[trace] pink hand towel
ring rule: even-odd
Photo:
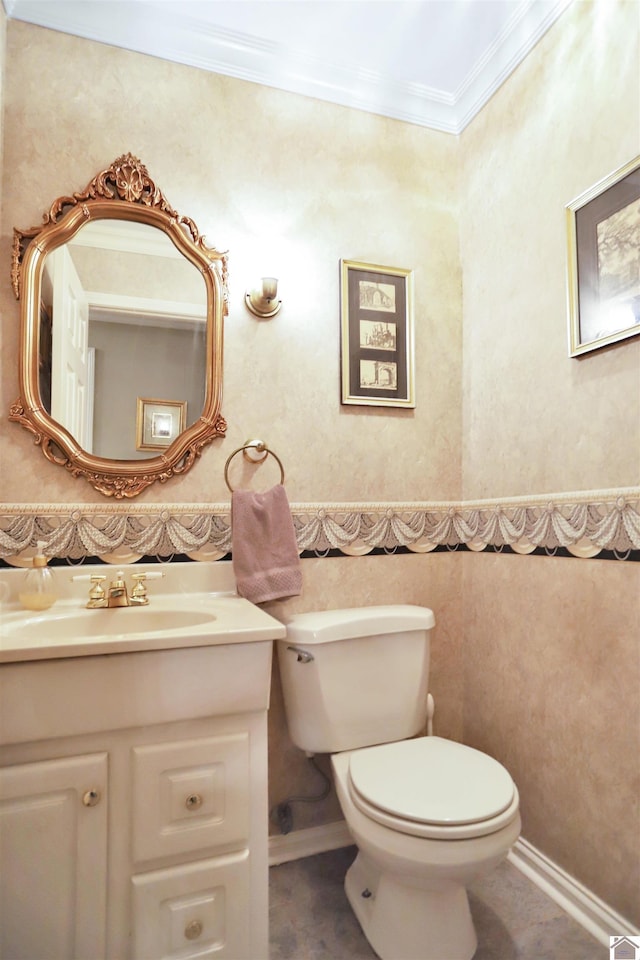
[[[232,531],[232,559],[238,594],[254,603],[258,603],[300,595],[302,588],[302,576],[295,532],[286,493],[282,483],[263,493],[238,490],[232,493],[231,509]]]

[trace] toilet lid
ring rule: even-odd
[[[396,817],[419,822],[445,826],[477,823],[497,816],[509,808],[514,799],[515,786],[507,770],[496,760],[470,747],[436,737],[424,737],[416,739],[391,743],[355,751],[350,757],[349,770],[352,784],[361,796],[372,806]]]

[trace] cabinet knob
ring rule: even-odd
[[[83,805],[90,807],[96,806],[100,802],[101,796],[100,791],[96,789],[91,789],[86,791],[83,795],[82,800]]]
[[[201,795],[197,794],[188,795],[185,801],[185,805],[188,810],[197,810],[201,806],[203,801]]]
[[[186,939],[191,940],[197,939],[201,935],[203,928],[202,923],[198,920],[192,920],[186,925],[184,933]]]

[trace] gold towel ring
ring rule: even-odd
[[[255,439],[246,441],[243,445],[231,453],[226,462],[224,470],[224,476],[225,482],[229,490],[233,493],[233,487],[230,485],[228,477],[229,467],[232,460],[238,453],[242,452],[245,459],[254,464],[262,463],[270,454],[275,459],[280,469],[281,476],[280,483],[284,485],[285,474],[283,465],[280,459],[262,440]],[[252,450],[263,455],[257,457],[249,455],[248,450]]]

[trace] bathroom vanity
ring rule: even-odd
[[[0,654],[0,916],[0,956],[3,960],[84,958],[142,959],[212,957],[230,960],[266,960],[268,953],[267,713],[273,640],[284,635],[283,625],[237,596],[201,593],[158,594],[145,609],[85,610],[81,599],[64,600],[38,618],[9,608],[2,611]]]

